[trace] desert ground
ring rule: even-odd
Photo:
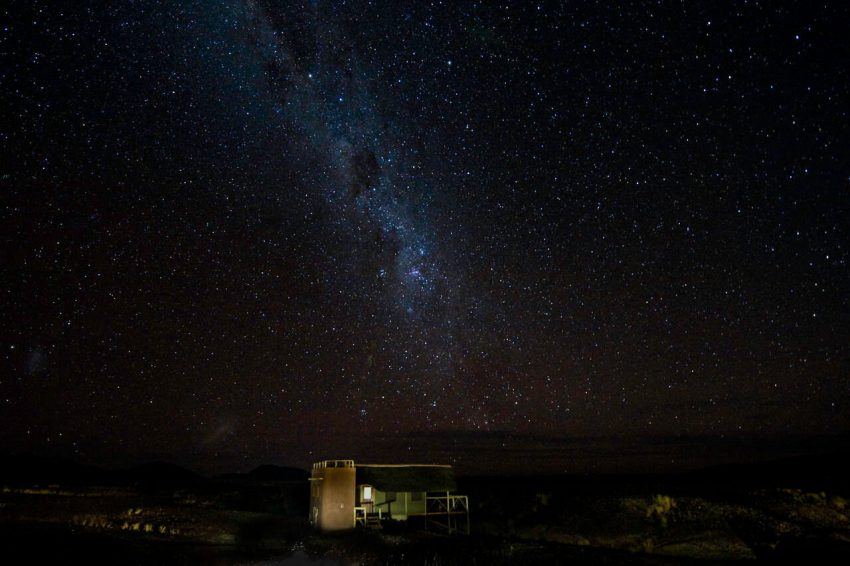
[[[34,460],[22,465],[7,461],[0,502],[0,541],[17,562],[152,563],[273,564],[526,564],[549,563],[592,564],[655,564],[845,563],[850,556],[850,510],[840,464],[817,461],[810,465],[833,470],[829,478],[808,479],[802,462],[784,463],[765,468],[731,468],[676,475],[459,477],[459,491],[470,496],[472,533],[468,536],[409,530],[402,524],[388,524],[380,530],[361,530],[338,534],[320,534],[310,529],[306,519],[308,490],[305,471],[265,466],[250,473],[206,478],[164,463],[110,473]],[[32,473],[33,467],[64,467],[61,474]],[[784,476],[778,470],[797,470]]]

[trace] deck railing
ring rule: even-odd
[[[347,459],[345,460],[326,460],[314,463],[313,465],[313,469],[334,468],[354,468],[354,460]]]
[[[457,532],[470,534],[469,509],[468,496],[462,495],[452,495],[446,492],[446,495],[426,497],[426,529],[430,526],[446,531],[450,534]]]
[[[380,526],[383,516],[380,508],[378,508],[377,512],[369,512],[366,507],[360,506],[356,506],[354,509],[354,526],[360,525],[365,527],[376,526]]]

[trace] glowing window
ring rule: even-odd
[[[370,486],[364,486],[363,489],[363,500],[366,501],[371,501],[372,499],[372,487]]]

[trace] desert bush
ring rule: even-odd
[[[823,491],[818,493],[806,493],[804,496],[804,500],[806,504],[823,505],[826,501],[826,495]]]
[[[670,513],[676,506],[676,502],[671,496],[658,494],[653,497],[651,502],[646,509],[646,517],[653,519],[658,521],[662,527],[666,527],[668,522],[668,517]]]

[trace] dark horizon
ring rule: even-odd
[[[50,451],[17,451],[9,455],[57,458],[108,470],[118,470],[156,462],[175,464],[208,477],[231,473],[245,473],[267,464],[309,470],[313,462],[329,459],[352,459],[360,463],[428,463],[451,464],[458,474],[474,476],[549,475],[565,474],[591,475],[673,474],[698,471],[719,466],[745,466],[803,457],[850,459],[850,433],[827,435],[701,437],[697,436],[639,437],[561,437],[537,435],[520,435],[507,431],[483,433],[464,431],[423,432],[401,436],[396,435],[373,438],[368,444],[351,439],[338,445],[323,444],[312,454],[285,449],[266,457],[246,455],[237,449],[215,453],[196,454],[193,458],[160,452],[110,455],[97,452],[96,448],[85,449],[55,448]]]

